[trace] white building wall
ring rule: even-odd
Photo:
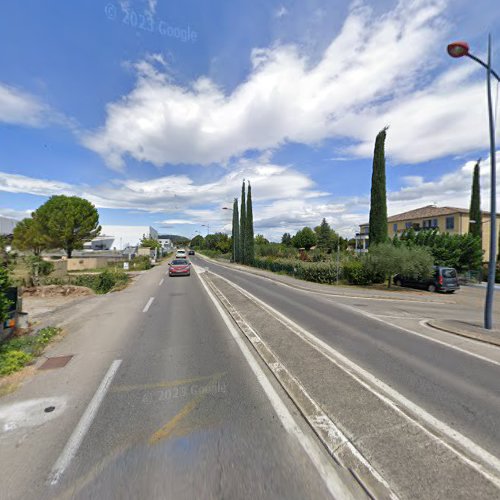
[[[122,250],[129,246],[137,246],[143,237],[158,239],[158,232],[150,226],[134,226],[112,225],[102,225],[101,230],[102,235],[113,237],[113,241],[111,245],[110,249]]]
[[[19,221],[8,217],[0,216],[0,235],[7,235],[12,234],[15,226],[17,225]]]

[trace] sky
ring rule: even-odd
[[[324,217],[340,234],[351,237],[368,218],[373,150],[376,133],[387,125],[386,164],[389,215],[427,205],[469,207],[473,165],[481,157],[482,209],[489,209],[489,147],[485,71],[470,59],[450,59],[445,48],[450,41],[467,39],[475,56],[486,57],[488,32],[493,37],[493,66],[500,72],[500,7],[497,0],[366,0],[232,0],[184,0],[180,2],[156,0],[46,0],[3,0],[0,28],[0,215],[23,219],[54,194],[77,195],[90,200],[99,210],[101,224],[150,225],[162,232],[190,237],[205,230],[231,232],[231,211],[221,209],[240,196],[243,179],[252,184],[255,232],[277,242],[283,233],[318,225]],[[499,95],[495,82],[494,99]]]

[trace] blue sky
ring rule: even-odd
[[[229,230],[230,213],[220,210],[238,195],[243,178],[252,181],[256,230],[275,240],[306,225],[316,226],[324,216],[341,233],[349,236],[368,215],[373,141],[378,130],[387,125],[387,176],[390,214],[430,203],[468,207],[472,164],[478,156],[485,158],[482,169],[483,206],[486,210],[489,165],[484,72],[470,60],[451,60],[445,52],[447,42],[466,38],[477,55],[484,56],[488,30],[493,34],[496,67],[500,68],[500,9],[494,0],[467,2],[463,0],[291,1],[193,1],[173,2],[146,0],[48,2],[5,0],[0,19],[0,137],[0,214],[23,218],[54,194],[75,194],[87,197],[99,208],[101,224],[150,224],[164,232],[192,235],[209,222],[212,230]]]

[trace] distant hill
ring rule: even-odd
[[[183,236],[170,234],[163,234],[159,235],[159,238],[164,239],[170,239],[174,245],[187,243],[191,240],[190,239]]]

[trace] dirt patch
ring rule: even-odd
[[[23,299],[30,297],[46,298],[57,297],[80,297],[90,295],[94,295],[94,292],[90,288],[72,285],[49,285],[45,286],[33,287],[24,289],[23,294]]]

